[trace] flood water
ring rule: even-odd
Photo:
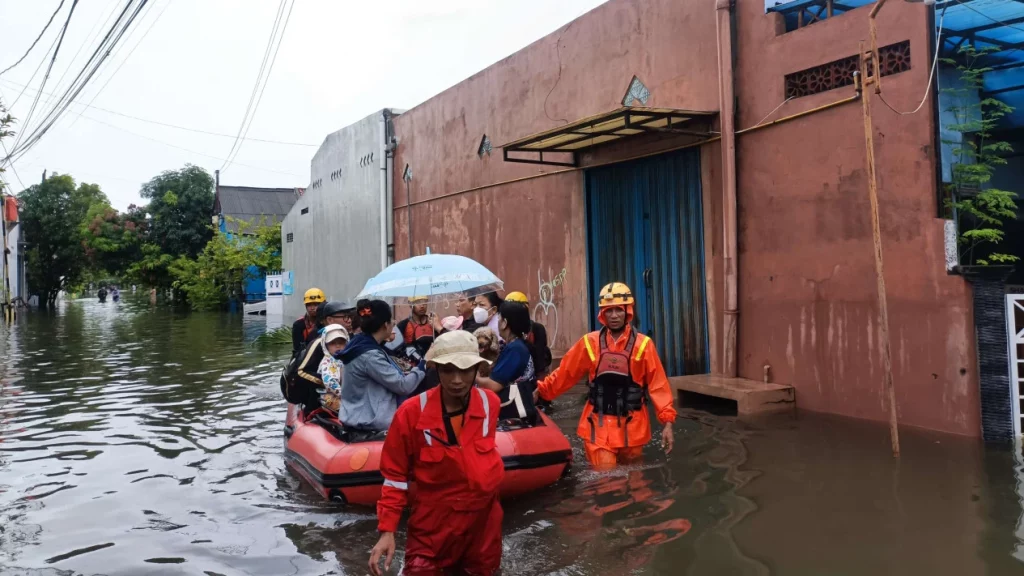
[[[325,502],[284,465],[282,426],[286,406],[278,393],[277,374],[288,347],[251,346],[265,320],[220,314],[183,314],[130,299],[119,304],[80,300],[66,303],[54,314],[23,314],[16,326],[0,333],[0,574],[62,575],[217,574],[366,574],[367,555],[376,538],[373,510],[344,508]],[[676,425],[677,448],[668,461],[651,445],[643,465],[600,475],[587,470],[574,437],[577,460],[569,477],[542,493],[506,504],[504,575],[709,574],[737,575],[1024,574],[1021,514],[1022,474],[1013,450],[986,448],[974,440],[903,430],[903,460],[891,459],[885,426],[805,414],[750,421],[684,408]],[[564,431],[573,434],[582,397],[569,395],[556,401],[553,415]]]

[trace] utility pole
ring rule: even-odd
[[[885,284],[878,201],[876,164],[870,96],[867,87],[873,85],[874,94],[881,94],[881,69],[878,53],[876,15],[887,0],[879,0],[870,13],[869,18],[871,47],[866,52],[864,42],[860,42],[858,82],[861,94],[868,174],[868,187],[872,229],[873,251],[876,276],[880,331],[880,345],[883,363],[883,386],[889,405],[889,417],[890,437],[893,457],[897,458],[901,455],[898,428],[898,414],[893,381],[886,284]],[[868,77],[869,70],[873,76]]]

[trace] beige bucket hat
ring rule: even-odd
[[[437,364],[450,364],[464,370],[483,363],[490,364],[487,360],[479,356],[477,341],[473,335],[465,331],[459,330],[443,334],[437,337],[426,355],[425,361]]]
[[[347,331],[341,324],[332,324],[325,327],[324,330],[323,340],[325,343],[329,343],[340,338],[348,342],[350,339]]]

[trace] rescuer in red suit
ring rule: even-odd
[[[409,399],[400,406],[388,431],[382,452],[380,469],[385,481],[377,508],[380,539],[372,550],[369,565],[374,576],[382,574],[379,563],[384,556],[384,571],[389,570],[396,549],[395,534],[405,505],[410,505],[403,575],[414,576],[458,574],[468,576],[491,576],[500,569],[502,549],[501,527],[503,512],[498,500],[498,488],[504,476],[503,461],[495,446],[495,429],[500,408],[499,398],[493,392],[474,386],[478,367],[487,361],[479,356],[476,338],[470,333],[459,330],[438,336],[425,359],[438,369],[440,385]],[[415,483],[415,495],[409,499],[410,483]]]

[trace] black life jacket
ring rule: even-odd
[[[606,415],[625,417],[631,412],[644,409],[646,396],[644,386],[636,381],[631,372],[631,359],[637,339],[637,331],[632,330],[623,352],[612,352],[608,350],[607,339],[607,328],[603,328],[599,333],[600,349],[594,378],[590,385],[588,400],[598,417]]]

